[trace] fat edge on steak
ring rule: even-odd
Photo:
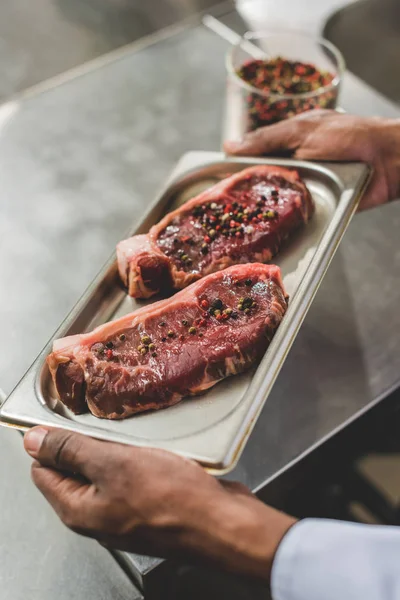
[[[171,298],[142,308],[117,320],[109,322],[88,333],[66,337],[55,341],[52,352],[47,359],[55,387],[62,402],[76,414],[90,410],[95,416],[112,419],[121,419],[143,411],[159,409],[175,404],[187,396],[199,394],[226,377],[245,371],[261,359],[282,319],[287,307],[287,299],[283,286],[280,270],[277,266],[254,263],[243,265],[237,265],[210,275],[194,283]]]
[[[169,294],[174,290],[181,289],[204,276],[235,264],[254,262],[268,262],[276,255],[285,241],[299,228],[308,222],[314,212],[314,204],[309,191],[296,171],[269,165],[260,165],[247,168],[223,180],[167,215],[146,234],[134,236],[119,243],[117,247],[118,264],[120,275],[131,296],[147,298],[157,293]]]

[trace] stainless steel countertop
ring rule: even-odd
[[[7,346],[0,359],[0,383],[8,393],[130,225],[138,217],[180,155],[187,150],[219,148],[224,86],[223,56],[228,44],[201,26],[177,34],[141,51],[122,53],[119,58],[55,88],[0,107],[0,279],[3,283],[0,299],[0,327]],[[256,488],[400,382],[399,304],[400,246],[398,241],[400,203],[356,216],[320,290],[237,469],[230,475]],[[123,598],[132,590],[124,574],[106,553],[93,542],[80,539],[62,528],[28,480],[28,460],[23,453],[19,435],[0,429],[2,487],[0,494],[3,511],[0,521],[0,578],[8,582],[9,598],[17,599],[29,592],[31,598]],[[343,108],[367,114],[399,116],[399,109],[349,75],[344,85]]]

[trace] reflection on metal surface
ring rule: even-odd
[[[242,39],[241,47],[251,56],[258,59],[266,58],[265,52],[251,42],[242,38],[241,36],[236,33],[222,22],[211,15],[205,15],[203,18],[203,24],[218,35],[233,45],[238,44]]]
[[[15,117],[17,113],[20,108],[20,104],[15,99],[14,101],[10,101],[4,104],[0,105],[0,133],[1,135],[1,130],[5,127],[10,120]]]
[[[147,0],[143,2],[136,0],[37,0],[30,2],[22,0],[0,3],[0,67],[2,75],[0,82],[0,101],[64,72],[128,44],[134,42],[170,26],[190,18],[216,4],[215,0]]]
[[[102,68],[112,64],[116,61],[135,52],[138,52],[152,45],[163,41],[187,29],[190,24],[191,18],[182,22],[168,26],[159,31],[152,33],[130,43],[84,62],[80,64],[48,78],[25,89],[14,94],[12,97],[15,101],[31,97],[43,93],[63,84],[92,72],[93,70]]]
[[[49,344],[2,408],[0,414],[5,421],[29,426],[34,424],[55,425],[104,439],[135,445],[161,447],[195,459],[219,474],[226,472],[234,467],[268,396],[341,238],[357,205],[358,199],[368,178],[369,170],[365,165],[318,164],[292,160],[274,159],[227,158],[218,153],[192,152],[183,157],[166,187],[134,232],[141,233],[149,229],[187,187],[204,180],[207,186],[211,178],[221,178],[227,171],[234,172],[252,164],[275,164],[296,168],[307,183],[316,203],[316,214],[311,222],[274,261],[281,267],[285,286],[291,298],[288,311],[253,378],[252,373],[228,379],[200,398],[194,398],[163,411],[153,412],[122,421],[99,420],[90,414],[75,416],[66,411],[55,399],[45,358],[51,348]],[[89,330],[106,321],[130,312],[135,308],[136,302],[126,296],[118,284],[117,268],[114,256],[54,336],[59,337]]]

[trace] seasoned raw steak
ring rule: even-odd
[[[279,267],[254,263],[234,266],[224,271],[212,274],[175,295],[172,299],[163,300],[99,327],[90,333],[68,337],[55,341],[52,354],[47,359],[60,399],[75,413],[85,412],[88,408],[95,416],[113,419],[121,419],[142,411],[167,407],[180,401],[183,397],[204,391],[226,377],[246,370],[261,358],[281,321],[287,306]]]
[[[145,235],[138,235],[119,243],[117,247],[118,264],[121,277],[133,297],[149,297],[158,292],[165,293],[173,289],[181,289],[204,276],[223,269],[233,264],[269,261],[279,250],[283,242],[297,229],[309,221],[314,209],[311,195],[296,171],[273,166],[260,165],[248,168],[222,181],[166,216]]]

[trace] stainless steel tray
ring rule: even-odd
[[[106,321],[120,316],[135,309],[139,303],[128,297],[120,286],[114,253],[110,260],[57,331],[12,393],[0,408],[0,420],[2,424],[23,429],[39,424],[65,428],[103,439],[135,445],[160,447],[194,459],[215,473],[226,473],[234,467],[269,394],[327,268],[354,212],[361,194],[369,179],[370,171],[366,165],[357,163],[314,163],[291,160],[240,158],[231,159],[217,152],[190,152],[181,159],[163,190],[140,225],[133,233],[144,232],[166,212],[228,174],[254,164],[273,164],[296,168],[305,180],[316,202],[316,213],[309,225],[297,235],[275,261],[282,269],[285,285],[290,297],[289,308],[269,348],[257,369],[244,375],[229,378],[202,395],[161,411],[143,414],[121,421],[100,420],[89,414],[74,416],[56,398],[45,360],[55,338],[89,330]]]

